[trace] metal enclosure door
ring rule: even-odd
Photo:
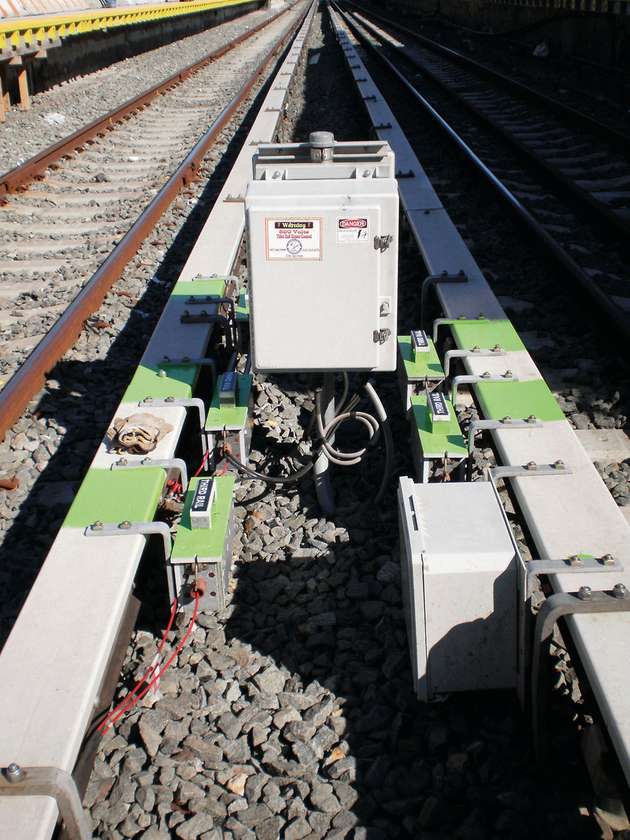
[[[379,327],[379,294],[382,256],[375,251],[374,236],[381,233],[381,212],[379,207],[355,203],[358,199],[348,196],[343,204],[320,206],[311,203],[303,216],[258,206],[249,208],[249,249],[266,255],[264,262],[258,259],[252,276],[251,293],[252,297],[254,357],[257,369],[279,371],[289,369],[313,370],[372,369],[378,365],[379,345],[373,334]],[[286,248],[294,248],[297,253],[282,255],[277,242],[270,248],[269,233],[274,223],[311,222],[319,228],[319,243],[302,246],[301,251],[289,240]],[[363,241],[353,242],[339,238],[339,220],[347,217],[368,219],[368,232]]]

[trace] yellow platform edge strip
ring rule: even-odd
[[[46,46],[47,41],[79,34],[138,23],[197,13],[205,11],[246,4],[253,0],[191,0],[191,2],[174,2],[108,9],[101,8],[62,14],[34,16],[17,18],[0,21],[0,51],[10,50],[18,50],[22,47]]]

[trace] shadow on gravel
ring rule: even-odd
[[[266,91],[266,83],[250,105],[243,124],[224,147],[221,159],[192,210],[163,256],[159,251],[165,246],[158,229],[149,236],[140,259],[136,258],[126,270],[125,277],[109,292],[108,301],[118,299],[116,310],[124,306],[129,310],[128,320],[112,342],[100,325],[112,314],[102,308],[88,320],[83,335],[90,334],[89,354],[102,356],[89,362],[64,359],[48,374],[46,387],[30,410],[40,421],[36,427],[30,416],[17,422],[10,440],[22,432],[41,450],[49,440],[53,455],[46,453],[45,464],[26,498],[20,502],[8,492],[0,491],[6,507],[19,503],[19,512],[4,534],[0,572],[0,593],[2,600],[0,615],[0,649],[5,642],[72,502],[73,497],[110,423],[158,320],[167,298],[204,224],[255,116]],[[173,206],[183,205],[194,193],[184,189]],[[62,436],[58,446],[50,437],[50,428],[60,430]],[[160,223],[178,227],[181,221],[167,220],[172,210],[167,212]],[[17,469],[34,469],[36,458]],[[154,271],[157,282],[150,282]]]

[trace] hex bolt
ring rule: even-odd
[[[583,565],[583,560],[577,555],[571,555],[573,556],[569,557],[569,562],[572,566],[576,566]]]
[[[502,418],[501,417],[501,422],[504,423],[509,423],[512,421],[512,417],[508,415],[507,415]]]
[[[493,348],[491,348],[493,352],[502,352],[502,348],[500,344],[496,344]]]
[[[537,422],[537,420],[536,416],[532,414],[533,415],[530,415],[526,418],[528,423],[533,423]]]
[[[127,520],[126,520],[118,524],[119,529],[127,530],[131,528],[131,522]]]
[[[556,469],[563,469],[565,465],[563,460],[559,459],[553,463],[553,467]]]
[[[6,778],[10,782],[17,782],[21,780],[24,776],[24,772],[20,766],[16,762],[11,762],[7,767],[5,773]]]
[[[165,402],[169,403],[173,403],[175,400],[176,399],[172,396],[168,396],[165,398]]]
[[[91,529],[94,530],[102,530],[103,526],[103,522],[99,520],[95,522],[91,525]]]
[[[486,371],[481,374],[482,379],[483,378],[489,378],[491,377],[491,373],[488,371]]]
[[[471,348],[471,352],[478,352],[480,351],[480,347],[477,345],[476,345]]]
[[[628,591],[626,587],[623,583],[617,583],[613,588],[613,596],[620,599],[628,597]]]
[[[613,555],[609,553],[604,555],[601,559],[604,565],[613,565],[615,561],[615,559]]]
[[[578,593],[578,597],[583,600],[588,600],[592,595],[592,590],[590,586],[580,586]]]
[[[532,461],[529,461],[525,466],[526,469],[531,471],[536,470],[537,466],[536,462]]]
[[[158,371],[158,376],[163,378],[167,376],[166,372],[164,369],[160,368]]]
[[[511,370],[506,370],[504,374],[503,375],[504,378],[512,378],[513,376],[513,374]]]

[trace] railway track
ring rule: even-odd
[[[0,323],[5,344],[0,363],[4,386],[0,401],[0,430],[5,433],[43,383],[43,377],[74,341],[85,319],[93,312],[181,188],[193,177],[201,160],[221,136],[221,132],[286,39],[299,13],[286,9],[211,54],[70,136],[3,176],[2,231],[0,235]]]
[[[484,77],[448,54],[425,47],[422,38],[404,28],[404,34],[397,38],[398,26],[353,9],[351,16],[380,58],[403,79],[419,106],[429,113],[507,203],[525,222],[530,230],[613,323],[621,336],[630,336],[630,280],[627,269],[627,239],[630,175],[627,158],[619,150],[620,138],[605,127],[517,84],[516,91],[504,89],[503,77],[490,71]],[[466,114],[466,109],[475,116],[472,124]]]
[[[205,377],[209,367],[221,376],[235,364],[220,325],[208,313],[191,327],[189,308],[213,295],[223,297],[248,273],[240,258],[244,220],[242,196],[251,176],[251,149],[264,139],[288,142],[321,125],[304,92],[333,111],[331,122],[352,137],[387,131],[396,121],[369,110],[370,125],[357,117],[360,98],[371,109],[388,106],[332,18],[351,71],[346,73],[341,52],[330,67],[331,29],[305,43],[308,20],[297,48],[290,49],[232,169],[181,271],[154,332],[113,416],[129,416],[148,398],[174,392],[185,399],[156,399],[149,410],[171,426],[150,457],[165,460],[149,465],[133,452],[122,465],[107,435],[91,429],[98,451],[0,658],[1,683],[8,710],[1,724],[0,763],[51,764],[73,774],[97,836],[221,836],[299,839],[308,836],[399,838],[438,833],[464,837],[545,835],[556,840],[592,828],[583,768],[576,755],[575,737],[550,732],[562,760],[552,785],[537,769],[528,753],[524,720],[504,694],[452,695],[435,704],[418,704],[412,686],[396,538],[397,500],[391,485],[377,510],[372,506],[381,477],[376,449],[364,470],[338,471],[339,510],[333,516],[318,515],[312,483],[271,487],[246,477],[234,487],[234,530],[226,527],[227,565],[235,538],[234,586],[226,587],[226,608],[210,606],[167,625],[163,640],[174,667],[160,669],[159,691],[129,710],[99,742],[96,727],[105,721],[134,617],[124,610],[138,596],[146,599],[118,680],[118,697],[123,706],[133,683],[155,665],[167,616],[163,570],[172,560],[162,539],[150,541],[131,522],[170,527],[176,542],[186,525],[164,512],[182,494],[164,487],[169,470],[185,459],[189,476],[199,463],[198,408],[209,420],[218,383]],[[542,391],[546,431],[561,438],[570,429],[457,229],[451,222],[401,131],[391,141],[403,166],[397,179],[407,218],[402,231],[412,231],[429,273],[465,269],[467,282],[446,287],[444,331],[465,328],[496,330],[511,341],[509,365]],[[315,392],[306,378],[252,376],[254,407],[240,422],[255,425],[250,464],[259,470],[296,468],[295,450],[308,439],[306,414],[313,410]],[[0,822],[17,840],[49,837],[57,817],[53,799],[21,801],[0,796]],[[378,386],[394,429],[396,474],[409,476],[416,466],[409,442],[410,420],[397,374],[379,376]],[[418,324],[420,256],[415,244],[393,234],[400,253],[401,337]],[[215,478],[220,495],[235,477],[202,461],[198,469]],[[229,516],[223,503],[214,509],[210,538]],[[509,509],[515,535],[528,561],[524,534]],[[478,490],[483,468],[496,462],[485,456],[475,461]],[[299,53],[303,103],[292,81]],[[164,364],[165,351],[181,359],[175,370]],[[250,369],[242,352],[236,368],[247,379]],[[535,449],[537,430],[497,434],[526,435]],[[450,481],[440,489],[466,489],[468,482]],[[364,444],[358,434],[345,442],[353,451]],[[459,419],[477,419],[468,402]],[[84,402],[95,399],[91,381],[86,383]],[[572,450],[568,466],[584,469]],[[202,574],[196,555],[188,574]],[[98,758],[86,789],[93,749]],[[40,524],[36,520],[17,523],[24,530]],[[502,356],[480,364],[509,364]],[[360,95],[349,109],[355,82]],[[603,536],[592,532],[599,552]],[[352,390],[363,377],[351,377]]]

